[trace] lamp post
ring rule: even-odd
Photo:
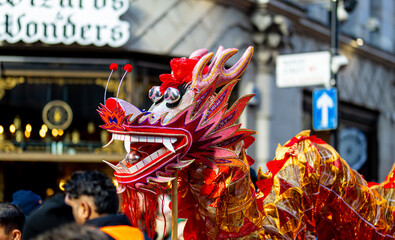
[[[331,65],[333,64],[333,60],[338,54],[339,43],[338,36],[339,35],[338,24],[339,23],[337,14],[338,4],[338,0],[331,0],[331,8],[330,29],[330,45],[331,61]],[[338,128],[337,128],[333,130],[332,131],[333,141],[333,145],[336,150],[338,149]],[[335,72],[331,70],[331,85],[335,88],[337,88],[337,72]],[[338,121],[340,120],[339,112],[339,107],[337,107],[337,111]],[[340,105],[340,103],[338,100],[338,105]],[[338,91],[338,97],[340,96]]]

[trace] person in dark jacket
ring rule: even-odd
[[[119,201],[116,189],[109,177],[103,173],[96,171],[88,171],[84,172],[77,172],[73,173],[69,180],[64,185],[66,195],[65,200],[66,204],[72,207],[72,211],[77,224],[83,224],[92,226],[97,228],[108,235],[108,239],[113,239],[117,240],[130,239],[143,240],[144,236],[140,229],[131,226],[130,222],[124,214],[117,214],[119,207]]]
[[[65,224],[74,222],[74,218],[73,216],[71,207],[67,205],[64,201],[64,194],[59,193],[52,196],[44,202],[42,206],[33,212],[27,219],[24,227],[23,234],[23,239],[28,240],[32,239],[39,235],[52,230],[61,226]]]

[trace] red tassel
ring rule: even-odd
[[[149,193],[137,192],[131,189],[126,189],[122,194],[123,201],[122,206],[122,210],[124,214],[128,217],[132,225],[132,226],[140,228],[144,231],[146,231],[149,237],[153,239],[155,232],[156,223],[155,219],[158,202],[157,196]]]

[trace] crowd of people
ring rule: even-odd
[[[4,202],[0,203],[0,240],[56,240],[60,239],[65,240],[119,240],[128,239],[145,240],[150,239],[146,233],[135,227],[132,227],[130,221],[124,214],[120,213],[119,200],[116,188],[109,177],[103,173],[96,171],[79,171],[72,174],[70,178],[64,185],[64,193],[55,194],[43,202],[39,196],[30,191],[22,190],[14,193],[12,203]]]

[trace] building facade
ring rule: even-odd
[[[387,1],[376,1],[362,0],[346,2],[355,2],[352,11],[348,12],[344,9],[346,1],[339,1],[338,12],[339,26],[339,54],[347,57],[349,63],[337,73],[337,81],[339,117],[338,127],[335,135],[332,131],[312,132],[334,145],[337,145],[337,149],[345,160],[355,169],[362,173],[368,181],[382,181],[388,173],[394,162],[393,142],[394,138],[394,62],[394,50],[395,38],[393,30],[394,18],[394,4]],[[276,88],[275,61],[269,69],[271,58],[268,64],[259,64],[262,79],[255,82],[261,94],[261,105],[256,112],[255,124],[260,136],[268,149],[259,148],[256,152],[258,161],[264,161],[273,157],[275,147],[278,143],[282,143],[302,129],[312,129],[312,92],[321,86],[286,88]],[[274,54],[281,54],[304,53],[330,50],[330,39],[331,35],[330,26],[330,1],[260,1],[257,11],[261,19],[268,18],[274,19],[271,26],[260,32],[269,37],[273,32],[273,28],[277,29],[276,33],[282,37],[283,45],[276,48]],[[263,42],[264,52],[273,47],[268,43]]]

